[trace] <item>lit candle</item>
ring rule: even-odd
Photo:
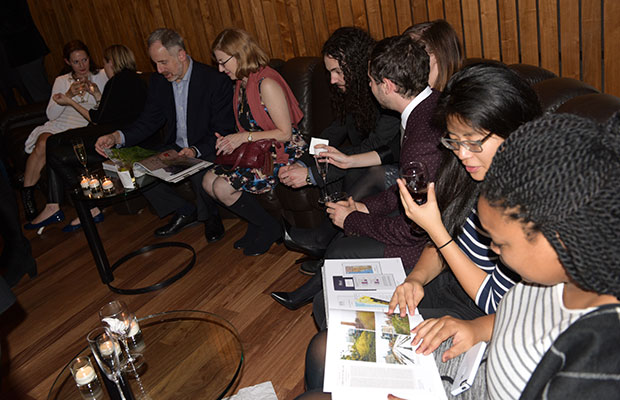
[[[102,185],[102,188],[105,190],[112,190],[114,186],[112,181],[108,178],[104,178]]]
[[[104,342],[99,345],[100,351],[103,356],[108,356],[112,354],[114,347],[113,342],[108,340]]]
[[[128,336],[131,337],[135,336],[138,333],[139,329],[139,325],[137,321],[137,320],[134,319],[131,324],[130,331]]]
[[[77,384],[80,385],[84,385],[89,383],[92,381],[96,378],[96,374],[94,370],[90,365],[86,365],[86,366],[79,368],[75,373],[75,379]]]
[[[94,178],[92,179],[91,179],[89,183],[89,187],[92,189],[98,188],[100,185],[100,183],[98,179]]]
[[[85,190],[89,189],[89,180],[86,176],[82,176],[80,183],[82,189]]]

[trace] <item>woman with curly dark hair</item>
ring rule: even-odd
[[[336,30],[325,43],[322,50],[324,63],[330,77],[332,104],[336,117],[332,124],[322,132],[321,137],[329,140],[329,146],[325,147],[326,151],[346,155],[351,161],[346,165],[330,166],[325,183],[321,178],[312,155],[305,154],[298,163],[280,169],[279,178],[282,183],[295,188],[311,184],[322,186],[329,184],[332,191],[342,190],[356,199],[360,199],[383,190],[395,183],[400,147],[399,114],[380,107],[369,88],[368,65],[368,58],[375,42],[366,31],[353,27],[343,27]],[[338,231],[327,218],[320,228],[311,230],[291,228],[285,233],[285,242],[290,248],[304,252],[315,248],[320,254]],[[310,268],[301,272],[312,273]],[[349,145],[343,146],[348,141]]]

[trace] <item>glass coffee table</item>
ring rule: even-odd
[[[214,314],[200,311],[170,311],[139,319],[145,345],[143,352],[145,364],[139,371],[139,376],[146,395],[153,400],[178,399],[222,399],[237,381],[243,361],[243,352],[238,333],[228,321]],[[48,396],[48,400],[82,399],[70,371],[69,364],[73,360],[69,360],[54,382]],[[142,396],[135,377],[127,379],[136,399]],[[95,362],[90,349],[87,345],[75,357],[88,355]],[[110,398],[104,388],[104,399]],[[101,382],[101,372],[97,371]]]
[[[102,208],[118,203],[127,201],[142,195],[143,191],[148,189],[160,180],[147,174],[135,179],[136,189],[124,189],[116,174],[108,172],[114,184],[114,188],[109,194],[102,191],[95,194],[76,188],[72,193],[73,201],[102,283],[106,284],[112,291],[122,294],[141,294],[161,289],[173,283],[182,277],[193,268],[196,258],[195,250],[188,244],[180,242],[162,242],[140,248],[122,257],[111,266],[97,228],[89,209],[95,207]],[[177,273],[160,282],[149,286],[137,288],[121,288],[110,283],[114,280],[113,271],[129,260],[139,255],[163,248],[175,247],[179,251],[187,251],[191,256],[187,264]]]

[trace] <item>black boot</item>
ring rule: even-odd
[[[34,190],[34,186],[27,187],[23,187],[21,192],[24,211],[26,220],[29,221],[33,220],[38,214],[38,213],[35,201]]]
[[[279,303],[289,309],[294,310],[312,301],[315,295],[319,293],[322,289],[322,277],[321,273],[318,273],[304,284],[292,292],[272,292],[271,297]]]
[[[292,226],[284,219],[284,243],[287,248],[291,250],[303,253],[315,258],[322,258],[329,244],[339,231],[333,224],[329,218],[325,218],[318,227],[310,229],[306,228],[298,228]]]
[[[248,222],[248,226],[245,234],[238,240],[233,244],[233,248],[238,249],[243,249],[250,245],[253,241],[256,236],[257,238],[260,227],[252,223]]]
[[[268,251],[273,243],[280,240],[282,235],[281,228],[279,224],[258,202],[251,194],[243,192],[238,200],[228,208],[251,224],[255,225],[259,228],[255,232],[251,232],[252,235],[247,237],[245,243],[247,244],[244,248],[244,254],[250,256],[261,255]]]

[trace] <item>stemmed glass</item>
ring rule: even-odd
[[[71,140],[72,145],[76,156],[78,160],[82,165],[85,169],[86,175],[88,175],[87,162],[87,155],[83,141],[81,138],[76,138]]]
[[[124,381],[122,374],[122,369],[124,358],[119,343],[114,337],[110,336],[104,328],[100,327],[89,332],[87,339],[92,352],[99,366],[110,381],[114,382],[118,390],[121,400],[127,400],[125,396],[125,389],[130,391],[128,383]]]
[[[325,157],[321,157],[319,150],[325,150],[321,149],[316,149],[315,160],[317,169],[323,180],[324,184],[322,192],[319,201],[320,204],[324,204],[330,201],[330,197],[328,193],[327,184],[328,163]]]
[[[424,163],[417,161],[411,161],[403,164],[400,169],[400,177],[404,180],[408,190],[415,202],[419,205],[426,203],[427,199],[428,183],[427,178],[428,176],[426,167]]]
[[[80,84],[79,98],[78,103],[85,103],[86,101],[86,94],[85,87],[87,79],[82,77],[78,77],[74,80]]]
[[[111,337],[115,338],[122,343],[127,357],[127,367],[131,368],[130,374],[135,377],[143,395],[142,398],[148,398],[140,380],[137,369],[141,367],[144,363],[144,359],[142,354],[130,351],[128,344],[128,339],[135,323],[135,315],[129,311],[127,305],[121,301],[112,301],[103,306],[99,312],[100,319],[105,329]]]

